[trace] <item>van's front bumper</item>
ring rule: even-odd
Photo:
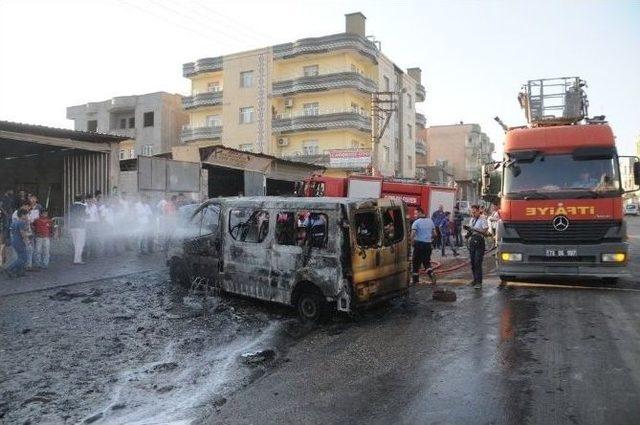
[[[628,262],[629,247],[627,242],[619,242],[590,245],[566,245],[507,243],[501,242],[496,253],[497,271],[498,275],[512,277],[577,277],[610,278],[629,277],[630,273],[627,266]],[[622,262],[602,262],[602,254],[624,253],[626,259]],[[502,261],[502,253],[522,254],[522,261]],[[548,251],[563,252],[575,251],[576,256],[548,257]]]

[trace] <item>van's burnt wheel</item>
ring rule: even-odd
[[[298,296],[296,306],[300,317],[304,322],[316,323],[320,321],[324,315],[325,305],[324,298],[318,290],[307,289]]]
[[[190,282],[189,275],[185,262],[177,258],[172,258],[170,264],[169,270],[171,282],[176,285],[186,288],[190,288]]]

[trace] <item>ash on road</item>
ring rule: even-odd
[[[163,270],[122,278],[4,297],[0,305],[0,423],[184,424],[318,424],[639,424],[640,416],[640,285],[633,277],[608,288],[599,283],[561,282],[566,288],[516,285],[500,291],[491,272],[482,291],[461,285],[467,274],[439,279],[458,292],[456,303],[439,303],[431,300],[431,288],[422,288],[403,298],[365,312],[355,320],[341,316],[318,328],[301,327],[290,310],[232,297],[219,297],[205,318],[199,308],[183,298],[186,294],[170,286]],[[629,220],[632,276],[640,276],[640,219]]]

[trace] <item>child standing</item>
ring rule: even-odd
[[[39,217],[34,221],[33,225],[35,233],[35,266],[42,269],[47,269],[49,264],[50,256],[50,241],[53,230],[53,223],[46,210],[42,210]]]

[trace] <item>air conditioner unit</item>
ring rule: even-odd
[[[285,108],[292,108],[293,106],[293,99],[291,98],[287,98],[284,100],[284,104]]]
[[[279,138],[277,141],[277,145],[280,147],[288,146],[289,144],[289,139],[287,138]]]

